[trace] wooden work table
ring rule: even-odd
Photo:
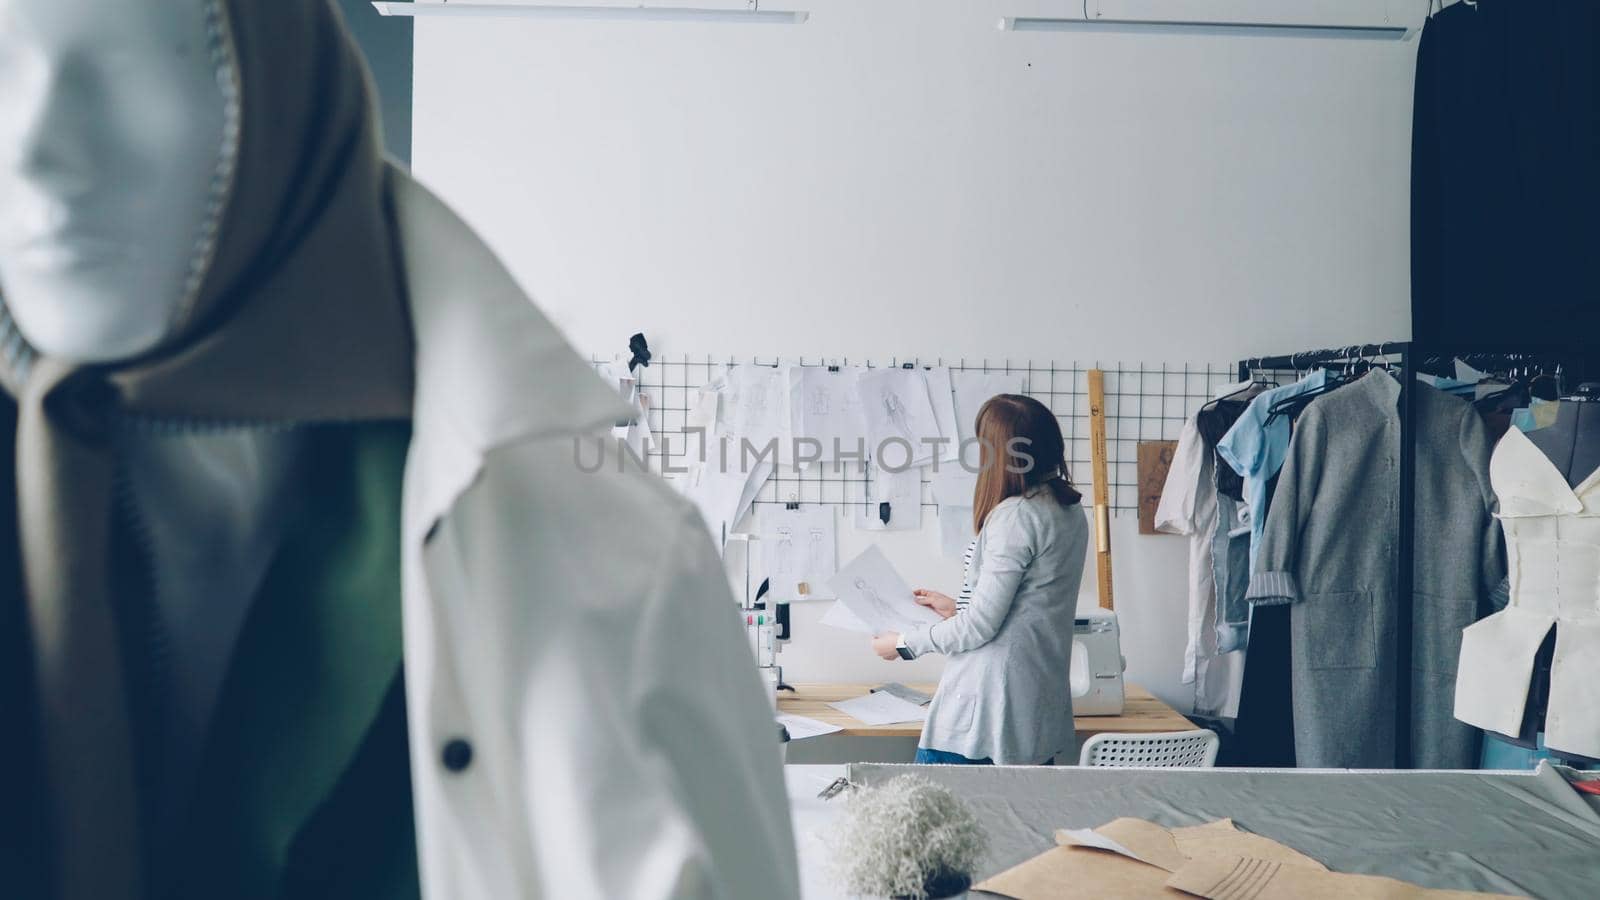
[[[778,707],[781,713],[803,716],[841,727],[843,735],[873,737],[920,737],[922,724],[915,722],[875,726],[866,724],[826,704],[866,695],[873,685],[840,683],[802,683],[794,685],[796,692],[779,692]],[[1190,730],[1197,727],[1178,712],[1137,685],[1125,684],[1125,708],[1121,716],[1080,716],[1075,718],[1075,730],[1079,743],[1098,733],[1109,732],[1149,733]],[[909,687],[932,695],[937,685],[926,683],[911,683]]]

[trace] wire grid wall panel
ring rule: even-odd
[[[874,359],[784,357],[780,362],[803,366],[949,368],[954,372],[1021,373],[1024,392],[1045,404],[1056,415],[1066,442],[1069,466],[1074,483],[1087,497],[1092,489],[1087,371],[1097,367],[1105,372],[1108,472],[1111,483],[1111,507],[1116,514],[1138,512],[1137,444],[1142,441],[1177,440],[1187,419],[1221,387],[1236,380],[1236,364],[1065,363],[991,359],[926,357]],[[659,355],[633,373],[650,402],[648,425],[657,442],[648,460],[653,469],[671,478],[698,458],[701,444],[685,430],[698,391],[737,365],[778,366],[775,358]],[[870,504],[871,467],[855,464],[815,463],[802,470],[780,465],[756,496],[755,504],[818,503],[866,509]],[[590,358],[596,366],[609,363],[626,372],[626,356]],[[925,467],[921,496],[924,507],[936,506]],[[738,457],[737,443],[729,444],[729,463]]]

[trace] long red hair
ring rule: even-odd
[[[1065,445],[1056,417],[1044,404],[1031,397],[1015,394],[1001,394],[993,397],[982,406],[976,418],[976,432],[980,448],[980,467],[974,497],[973,521],[974,531],[981,531],[988,515],[1003,500],[1045,486],[1064,507],[1079,503],[1082,495],[1072,485],[1065,458]]]

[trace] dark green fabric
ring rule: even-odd
[[[186,898],[405,898],[418,896],[401,668],[400,531],[401,478],[410,436],[407,424],[315,428],[304,481],[309,501],[288,535],[248,619],[228,674],[205,756],[191,832],[192,863],[177,894]]]
[[[311,428],[304,481],[306,500],[252,609],[224,687],[184,848],[180,886],[162,895],[183,898],[307,898],[419,898],[401,661],[400,520],[401,479],[411,432],[405,423]],[[5,739],[0,741],[0,897],[49,897],[41,838],[30,653],[16,554],[16,508],[9,479],[0,481],[0,622],[0,714],[6,718]],[[0,471],[8,471],[13,442],[0,433]],[[0,414],[0,431],[14,419]]]

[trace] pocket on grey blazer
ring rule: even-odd
[[[951,709],[948,715],[949,728],[954,732],[959,733],[969,731],[973,723],[977,701],[976,696],[971,694],[956,694],[951,697]]]
[[[1294,628],[1292,639],[1297,647],[1304,647],[1306,665],[1311,669],[1367,669],[1376,667],[1378,658],[1377,626],[1372,592],[1368,591],[1309,593],[1295,608],[1298,627]]]

